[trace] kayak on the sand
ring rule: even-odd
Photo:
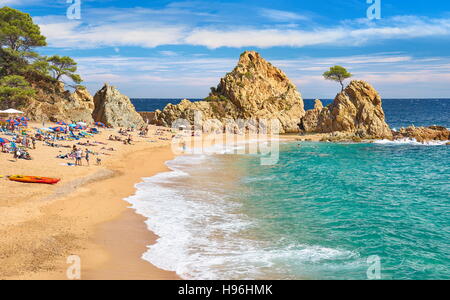
[[[51,184],[55,184],[59,182],[60,180],[61,179],[53,178],[41,177],[33,176],[29,176],[15,175],[13,176],[9,176],[9,180],[18,182],[27,183],[34,183]]]

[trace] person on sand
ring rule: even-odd
[[[85,157],[86,161],[88,166],[90,166],[90,154],[88,149],[86,149],[85,154],[86,152]]]
[[[82,161],[83,151],[80,149],[79,148],[76,152],[76,165],[81,166],[82,166]]]
[[[17,161],[20,156],[20,152],[19,148],[18,148],[14,150],[14,158],[16,162],[17,162]]]

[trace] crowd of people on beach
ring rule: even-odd
[[[100,133],[99,129],[114,130],[113,128],[108,128],[103,124],[98,122],[89,127],[87,124],[80,122],[69,125],[63,122],[57,122],[55,127],[45,127],[45,122],[42,123],[43,128],[30,128],[27,123],[20,126],[13,124],[6,123],[0,124],[0,138],[1,152],[7,154],[12,154],[15,162],[19,159],[29,160],[33,159],[30,154],[30,150],[35,150],[37,146],[37,142],[41,142],[43,146],[71,149],[65,154],[60,154],[55,158],[74,161],[66,164],[70,166],[91,166],[91,157],[95,157],[95,161],[97,165],[101,165],[102,161],[101,155],[109,156],[111,151],[115,151],[114,147],[106,147],[108,143],[88,140],[85,143],[82,139],[91,137],[95,140],[95,135]],[[121,142],[126,145],[133,145],[133,135],[137,132],[140,137],[147,137],[149,130],[149,126],[145,126],[137,130],[133,128],[121,128],[117,131],[118,135],[111,134],[107,140]],[[97,152],[90,150],[92,147],[102,146],[101,150]],[[74,142],[77,144],[71,145],[66,142]],[[82,124],[86,126],[78,125]]]
[[[133,141],[132,133],[135,132],[134,128],[128,128],[126,129],[120,128],[118,132],[121,136],[114,135],[110,135],[108,139],[108,140],[113,141],[117,141],[121,142],[126,145],[131,145]],[[146,127],[142,127],[139,131],[139,136],[142,137],[147,137],[149,131],[149,127],[147,125]]]
[[[2,124],[0,127],[0,134],[12,136],[12,141],[7,140],[6,138],[2,138],[0,142],[1,148],[1,153],[12,153],[14,161],[17,161],[18,159],[31,160],[32,158],[28,150],[36,149],[36,138],[33,136],[22,135],[22,128],[13,124]]]

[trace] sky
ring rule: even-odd
[[[339,84],[322,79],[322,74],[330,67],[337,64],[345,67],[358,79],[369,81],[380,93],[383,98],[450,98],[450,1],[434,0],[278,0],[174,1],[154,0],[0,0],[0,7],[6,5],[29,13],[47,38],[48,46],[37,50],[44,55],[69,55],[77,60],[84,85],[94,94],[106,82],[116,86],[125,94],[133,98],[202,98],[207,96],[211,87],[217,85],[221,77],[234,68],[241,53],[246,50],[255,50],[277,67],[281,68],[296,85],[304,98],[331,99],[339,90]],[[380,14],[378,19],[368,18],[368,11],[374,1],[380,1],[380,10],[369,10]],[[80,1],[80,19],[73,19],[75,10],[68,9],[75,1]]]

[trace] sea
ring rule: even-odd
[[[229,145],[213,151],[180,156],[166,163],[170,170],[145,179],[136,186],[136,194],[126,199],[138,213],[147,217],[148,228],[159,236],[156,244],[150,245],[142,258],[163,269],[174,271],[185,279],[450,279],[450,147],[442,143],[420,144],[413,140],[392,141],[380,140],[370,144],[358,143],[283,142],[273,140],[264,144],[277,144],[279,160],[267,166],[261,163],[263,154],[236,154],[236,149],[249,146],[244,144]],[[450,127],[450,99],[383,99],[383,106],[387,121],[392,128],[435,125]],[[138,111],[150,111],[163,108],[167,103],[177,104],[181,99],[132,99]],[[305,109],[313,108],[314,100],[305,100]]]

